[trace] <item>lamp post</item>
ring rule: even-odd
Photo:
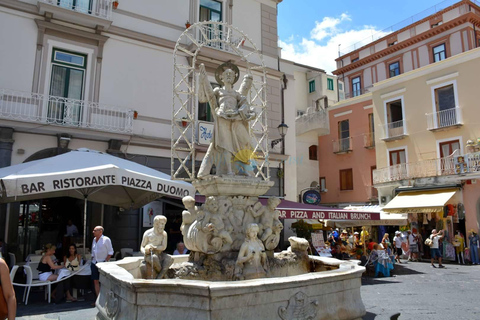
[[[277,127],[277,128],[281,137],[281,138],[276,139],[271,141],[271,148],[273,148],[279,143],[283,141],[285,136],[287,133],[289,127],[288,126],[288,125],[283,122]]]

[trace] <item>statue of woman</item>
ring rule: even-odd
[[[240,280],[246,280],[266,277],[268,270],[268,264],[264,246],[260,239],[257,237],[259,230],[258,224],[252,223],[247,226],[245,241],[241,247],[237,258],[235,270],[235,277]]]

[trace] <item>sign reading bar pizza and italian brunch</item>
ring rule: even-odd
[[[334,211],[320,210],[316,211],[310,210],[279,210],[280,214],[279,219],[318,219],[341,220],[380,220],[380,213],[370,212],[358,212],[354,211],[350,212],[340,211]]]

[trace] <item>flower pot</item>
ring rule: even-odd
[[[185,127],[187,126],[187,121],[183,120],[182,121],[182,126]]]
[[[186,23],[185,26],[187,30],[191,25],[190,23]]]
[[[113,1],[112,6],[113,4],[113,9],[117,9],[117,8],[119,4],[119,2],[117,1]]]

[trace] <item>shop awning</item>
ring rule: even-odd
[[[310,225],[313,230],[319,230],[323,229],[324,225],[317,220],[313,219],[304,219],[303,221],[308,224]],[[299,222],[296,222],[292,224],[292,227],[295,227],[295,224]]]
[[[408,214],[404,213],[388,213],[381,210],[380,206],[376,205],[369,206],[349,206],[344,209],[348,210],[378,212],[380,216],[380,220],[368,220],[364,221],[354,220],[323,220],[328,227],[337,227],[341,228],[345,227],[364,226],[402,226],[408,224]]]
[[[349,210],[333,208],[321,206],[317,206],[300,203],[286,200],[282,200],[280,204],[276,207],[280,212],[280,219],[325,219],[348,220],[380,220],[380,212],[369,212],[358,210]],[[196,195],[196,201],[202,203],[206,200],[204,196]],[[268,199],[262,198],[258,200],[264,205],[267,204]]]
[[[445,204],[454,196],[458,189],[438,189],[436,190],[414,191],[407,191],[401,192],[386,205],[386,206],[381,209],[386,212],[401,213],[418,213],[439,212],[443,211]]]

